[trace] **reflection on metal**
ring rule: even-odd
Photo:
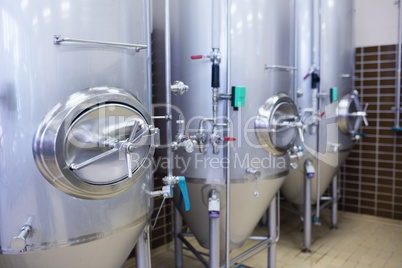
[[[297,68],[292,66],[288,66],[276,65],[269,65],[265,64],[264,67],[264,69],[280,69],[289,71],[293,71],[297,70]]]
[[[39,127],[33,142],[33,151],[36,164],[47,180],[57,188],[68,194],[81,198],[94,199],[108,198],[120,194],[132,186],[148,167],[154,148],[153,137],[155,133],[151,124],[150,116],[134,96],[121,89],[108,87],[100,87],[84,90],[73,94],[66,103],[57,106],[48,114]],[[120,161],[119,150],[126,156],[126,162]],[[131,153],[135,153],[135,159],[131,158]],[[54,180],[55,176],[59,180]],[[137,132],[140,127],[141,131]]]
[[[29,225],[24,225],[21,229],[19,235],[14,237],[13,238],[11,242],[11,247],[12,249],[17,251],[21,251],[26,249],[26,241],[27,237],[31,234],[32,230],[32,227]]]
[[[139,51],[142,49],[146,49],[148,45],[138,44],[131,44],[125,43],[109,42],[90,40],[76,39],[72,38],[62,37],[59,35],[54,35],[53,39],[53,43],[56,45],[60,45],[64,43],[74,43],[81,44],[96,45],[113,47],[131,49],[136,49],[134,50]]]
[[[274,155],[283,155],[292,147],[297,135],[298,131],[301,127],[297,109],[293,101],[285,94],[281,93],[268,99],[265,103],[258,111],[258,115],[254,122],[255,131],[258,139],[263,148]]]
[[[2,88],[0,95],[0,120],[1,138],[4,145],[0,147],[0,194],[1,198],[0,237],[0,267],[16,268],[69,267],[81,268],[94,267],[100,268],[121,267],[143,231],[153,205],[146,193],[152,186],[152,168],[141,161],[150,158],[157,143],[157,130],[153,126],[151,118],[151,84],[149,84],[151,62],[149,50],[137,54],[136,49],[150,48],[149,13],[143,12],[150,0],[130,1],[69,0],[68,8],[60,8],[60,2],[48,0],[30,0],[23,11],[24,16],[16,16],[16,10],[21,11],[20,1],[2,0],[0,18],[2,31],[6,35],[0,35],[0,84]],[[105,157],[97,157],[122,145],[129,138],[134,122],[138,122],[137,138],[144,130],[144,135],[134,142],[132,168],[133,177],[129,178],[125,155],[122,151],[116,151]],[[53,39],[55,32],[85,39],[91,37],[96,41],[66,38]],[[102,40],[121,40],[127,43],[102,42]],[[32,216],[33,222],[20,222],[28,216]],[[46,17],[40,18],[41,11],[46,11]]]
[[[337,108],[337,122],[340,129],[344,134],[353,136],[357,134],[359,130],[362,120],[366,126],[368,125],[367,118],[366,120],[368,103],[365,106],[364,111],[361,107],[358,98],[358,92],[354,91],[352,94],[348,94],[343,97],[340,101]]]

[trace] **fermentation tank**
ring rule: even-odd
[[[346,0],[332,1],[310,0],[298,0],[296,10],[296,59],[298,71],[296,82],[295,101],[298,108],[303,126],[303,141],[299,137],[296,143],[297,150],[303,150],[303,156],[292,160],[293,169],[291,169],[288,177],[281,189],[283,196],[292,203],[301,206],[307,201],[317,205],[316,220],[319,215],[320,199],[326,190],[336,174],[338,169],[349,153],[359,136],[358,130],[362,121],[365,120],[365,113],[360,105],[358,93],[353,90],[354,62],[354,37],[353,33],[354,1]],[[307,160],[311,160],[315,171],[314,175],[307,179],[305,164]],[[311,181],[311,187],[306,191],[304,185],[307,181]],[[300,207],[301,212],[309,208]],[[337,200],[337,192],[333,197]],[[311,191],[308,197],[307,191]],[[336,204],[336,200],[332,201]]]
[[[296,107],[290,97],[293,86],[294,65],[293,58],[293,24],[294,0],[281,0],[259,1],[251,4],[246,1],[232,0],[229,7],[226,1],[196,0],[186,1],[172,0],[170,6],[171,18],[171,35],[172,81],[181,80],[189,86],[190,90],[181,96],[173,96],[172,102],[182,114],[182,118],[175,117],[173,121],[188,139],[183,146],[175,151],[175,172],[186,177],[188,192],[192,209],[185,211],[179,194],[175,194],[175,202],[188,225],[201,245],[207,248],[211,247],[209,219],[220,215],[220,245],[224,245],[226,213],[229,207],[229,225],[230,249],[241,247],[252,232],[269,205],[288,173],[289,158],[287,151],[297,135],[297,130],[294,126],[298,119]],[[230,202],[226,203],[227,181],[230,182]],[[154,27],[163,27],[163,23],[156,23]]]
[[[0,69],[0,153],[1,175],[0,184],[0,267],[120,267],[130,253],[146,224],[152,204],[145,192],[152,188],[152,175],[149,163],[153,153],[157,131],[152,125],[150,113],[151,102],[149,53],[149,4],[147,0],[124,1],[44,1],[30,0],[16,1],[6,0],[1,2],[0,25],[0,56],[2,63]]]

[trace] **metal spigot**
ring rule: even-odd
[[[304,154],[304,148],[301,146],[295,146],[288,151],[290,159],[296,159],[296,157],[299,161],[303,158]]]
[[[337,143],[328,142],[328,145],[333,147],[333,151],[335,154],[338,153],[339,149],[340,146],[341,148],[341,144]]]
[[[315,175],[315,168],[312,161],[309,159],[308,158],[305,162],[305,174],[306,178],[312,179]]]
[[[21,228],[20,233],[18,236],[13,237],[13,238],[11,242],[11,248],[14,250],[18,251],[22,251],[26,249],[26,240],[29,235],[30,235],[32,231],[32,227],[31,226],[26,224]]]
[[[219,152],[219,144],[221,141],[222,140],[220,135],[218,131],[214,131],[211,135],[210,137],[210,141],[213,146],[213,152],[214,154],[218,154]]]

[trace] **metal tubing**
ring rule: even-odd
[[[311,231],[312,219],[311,188],[311,178],[310,178],[306,175],[305,174],[304,183],[304,210],[305,208],[304,215],[304,244],[305,248],[301,252],[307,253],[311,253],[310,248],[309,250],[311,243]]]
[[[150,253],[149,232],[149,226],[148,224],[145,228],[136,245],[136,267],[139,268],[151,268]]]
[[[269,236],[272,242],[268,247],[268,268],[274,268],[276,263],[276,242],[275,242],[277,235],[277,220],[276,216],[277,212],[276,209],[277,209],[276,205],[277,206],[276,202],[277,196],[275,195],[270,204],[269,211],[269,215],[268,228]]]
[[[249,250],[244,251],[235,257],[230,260],[230,264],[232,264],[243,258],[251,253],[256,252],[256,250],[266,245],[269,245],[274,242],[269,238],[268,238],[255,245],[248,249]]]
[[[321,44],[320,43],[320,18],[321,14],[320,7],[320,0],[314,0],[313,11],[314,16],[313,23],[313,66],[319,66],[320,60],[320,53],[319,49]],[[317,141],[317,176],[316,174],[317,182],[317,193],[316,198],[317,202],[316,211],[316,218],[318,219],[320,215],[320,184],[321,176],[320,168],[321,170],[320,149],[320,124],[318,121],[318,127],[316,143]],[[313,93],[313,102],[316,106],[314,111],[318,111],[321,107],[321,98],[318,99],[318,97],[321,92],[320,87],[318,82],[317,87]],[[311,210],[311,204],[310,207]]]
[[[165,0],[165,89],[166,115],[170,117],[172,112],[171,105],[171,52],[170,29],[170,0]],[[172,150],[171,146],[172,142],[172,124],[171,120],[166,120],[166,134],[167,156],[167,161],[168,177],[171,177],[173,171]]]
[[[182,230],[182,218],[178,209],[175,206],[174,218],[175,216],[174,223],[174,231],[173,229],[174,235],[175,257],[175,267],[178,268],[182,268],[183,266],[183,249],[180,237],[179,236]]]
[[[230,229],[230,186],[230,163],[226,167],[226,223],[225,246],[225,251],[226,268],[229,268],[230,264],[230,247],[229,249],[230,241],[230,237],[229,233]],[[227,0],[227,37],[226,35],[227,41],[227,75],[226,80],[227,90],[226,94],[230,95],[232,93],[231,84],[231,33],[230,35],[231,27],[231,15],[230,11],[231,5],[231,0]],[[231,106],[227,104],[227,109],[226,114],[227,118],[230,118]],[[230,146],[226,146],[226,153],[225,157],[229,159],[230,155]],[[230,125],[228,121],[227,127],[227,131],[226,136],[230,136]]]
[[[338,193],[337,195],[338,187],[338,175],[335,175],[332,182],[332,202],[331,221],[331,229],[337,229],[337,224],[338,202]]]
[[[190,236],[189,234],[185,234],[181,233],[182,234],[178,234],[177,236],[186,246],[196,257],[204,266],[208,268],[209,266],[208,262],[202,257],[203,253],[198,251],[186,240],[184,236]],[[192,234],[191,236],[193,236]]]
[[[146,0],[148,1],[145,1],[145,13],[148,19],[146,21],[146,40],[148,48],[147,53],[147,75],[148,97],[148,109],[150,112],[151,118],[153,114],[152,103],[152,46],[151,48],[152,41],[151,34],[152,30],[151,21],[152,16],[151,11],[150,0]]]
[[[398,17],[398,44],[397,63],[397,67],[396,88],[395,109],[395,126],[394,128],[398,130],[400,127],[400,114],[401,110],[400,106],[401,86],[401,66],[402,44],[402,32],[401,5],[401,1],[399,0],[398,3],[398,10],[399,8]]]
[[[212,0],[212,44],[211,44],[213,49],[218,48],[219,48],[220,34],[220,0]]]
[[[219,255],[220,249],[220,245],[219,241],[220,233],[220,219],[218,218],[210,217],[209,221],[210,233],[210,252],[209,267],[212,268],[219,268],[220,258],[220,253]]]
[[[90,40],[79,39],[69,38],[64,38],[58,35],[54,35],[53,42],[56,45],[60,45],[63,43],[76,43],[94,45],[98,45],[105,46],[122,48],[131,49],[135,49],[138,51],[142,49],[146,49],[148,45],[138,44],[123,43],[113,42],[109,42]]]

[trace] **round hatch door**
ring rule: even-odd
[[[338,126],[342,133],[349,135],[353,135],[357,134],[361,124],[364,119],[365,121],[366,112],[362,108],[358,99],[358,92],[355,90],[352,94],[348,94],[343,97],[340,101],[337,108],[337,120]]]
[[[297,109],[293,101],[284,93],[281,93],[270,98],[259,108],[258,115],[254,123],[256,135],[260,144],[262,145],[265,150],[275,155],[284,155],[290,147],[293,146],[298,131],[296,125],[299,121]]]
[[[155,132],[151,124],[151,118],[139,101],[131,94],[121,89],[108,87],[97,87],[78,92],[70,96],[66,103],[56,105],[53,109],[45,118],[39,127],[35,136],[33,146],[33,152],[37,166],[46,179],[59,190],[76,197],[91,199],[99,199],[111,197],[119,194],[130,188],[149,166],[154,149],[153,139]]]

